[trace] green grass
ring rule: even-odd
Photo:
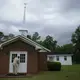
[[[30,78],[2,78],[4,79],[0,78],[0,80],[80,80],[80,65],[73,65],[71,66],[62,66],[62,70],[60,71],[48,72],[50,71],[46,72],[41,72],[38,74]]]

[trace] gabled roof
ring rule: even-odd
[[[4,47],[4,46],[16,41],[18,39],[20,39],[26,43],[27,43],[35,47],[35,49],[39,49],[43,52],[52,52],[50,50],[35,42],[28,38],[24,36],[19,35],[15,37],[0,44],[0,48]]]

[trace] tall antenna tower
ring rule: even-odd
[[[23,21],[24,25],[25,24],[26,18],[26,7],[27,3],[24,3],[24,10]]]
[[[26,7],[27,3],[24,3],[24,10],[23,21],[23,26],[25,26],[26,16]],[[18,31],[22,34],[21,35],[25,36],[26,35],[27,37],[28,31],[29,30],[25,30],[22,29]]]

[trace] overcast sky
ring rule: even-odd
[[[54,37],[58,42],[58,44],[62,45],[68,43],[72,42],[71,41],[71,36],[72,34],[80,23],[80,0],[0,0],[0,31],[2,31],[6,34],[13,33],[18,35],[19,33],[19,29],[27,29],[31,35],[34,32],[39,32],[39,33],[43,38],[47,35],[50,35]],[[23,16],[24,6],[24,2],[27,2],[26,17],[26,22],[24,26],[23,25]]]

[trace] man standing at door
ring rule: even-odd
[[[15,57],[13,61],[13,74],[17,75],[19,66],[20,61],[19,63],[19,56],[17,57]]]

